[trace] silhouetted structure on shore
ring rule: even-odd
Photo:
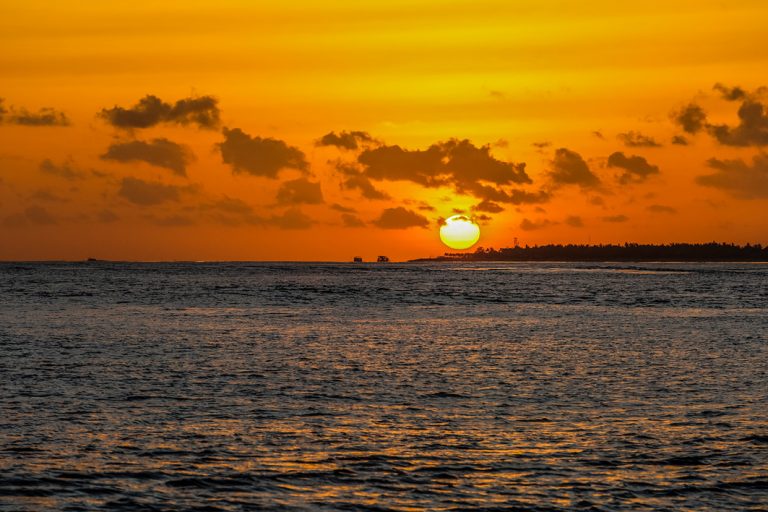
[[[479,247],[474,253],[446,253],[441,257],[417,259],[412,261],[768,261],[768,246],[764,248],[761,244],[740,246],[732,244],[710,242],[702,244],[677,243],[660,245],[627,243],[620,245],[553,245],[516,247],[496,249]]]

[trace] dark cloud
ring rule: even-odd
[[[298,178],[298,179],[287,181],[282,184],[277,193],[277,201],[281,204],[319,204],[324,202],[320,184],[319,182],[312,182],[305,178]]]
[[[223,133],[225,140],[217,145],[221,153],[223,162],[230,165],[235,173],[245,173],[257,176],[276,178],[279,172],[284,169],[290,168],[304,171],[308,171],[308,164],[302,151],[295,147],[287,145],[284,141],[270,138],[252,137],[237,128],[231,129],[224,128]]]
[[[344,226],[352,228],[364,227],[365,223],[360,219],[356,216],[348,213],[345,213],[341,216]]]
[[[411,201],[405,201],[406,204],[416,204],[416,208],[421,211],[429,211],[431,212],[436,210],[437,209],[433,206],[423,201],[417,201],[419,202]]]
[[[302,211],[296,208],[291,208],[282,214],[278,215],[273,215],[271,218],[267,219],[265,223],[282,229],[307,229],[313,225],[313,219],[302,212]]]
[[[456,192],[473,194],[482,199],[494,199],[488,195],[491,191],[503,195],[509,195],[500,187],[512,184],[529,184],[531,180],[526,172],[524,163],[515,163],[500,161],[490,154],[491,145],[478,147],[467,140],[452,139],[434,144],[425,150],[408,150],[396,145],[379,147],[365,150],[358,157],[358,162],[363,166],[362,172],[365,177],[375,180],[398,180],[411,181],[426,187],[451,186]]]
[[[430,224],[427,218],[411,210],[401,207],[395,208],[389,208],[384,210],[378,219],[374,220],[373,224],[381,228],[388,229],[403,229],[413,227],[419,227],[426,228]]]
[[[148,128],[163,123],[186,125],[194,124],[201,128],[212,129],[218,127],[220,120],[220,113],[217,99],[211,96],[192,97],[179,100],[173,104],[165,102],[153,95],[147,95],[132,107],[126,108],[116,106],[110,109],[103,109],[99,115],[114,127],[124,129]]]
[[[732,146],[761,146],[768,145],[768,114],[764,104],[757,100],[747,99],[741,105],[738,110],[739,125],[730,128],[728,125],[708,125],[709,132],[720,144]]]
[[[573,227],[583,227],[583,222],[580,216],[569,216],[564,220],[565,224],[570,226]]]
[[[672,144],[677,145],[687,146],[689,143],[687,139],[683,136],[679,135],[676,135],[672,137],[671,142]]]
[[[753,157],[752,166],[740,159],[730,160],[709,159],[708,163],[709,167],[716,171],[712,174],[697,177],[696,182],[701,185],[720,189],[738,198],[747,199],[761,199],[768,198],[768,154],[762,153]]]
[[[486,199],[477,204],[472,207],[472,211],[476,211],[490,213],[499,213],[505,210],[504,208],[492,201]]]
[[[8,112],[3,110],[0,105],[0,115],[8,113],[8,117],[3,117],[2,121],[17,125],[34,127],[45,126],[70,126],[71,122],[66,114],[49,107],[42,108],[36,112],[31,112],[23,108],[17,110],[13,108]]]
[[[56,202],[60,203],[64,202],[68,202],[69,200],[60,196],[53,192],[47,189],[39,189],[30,195],[30,199],[35,199],[48,202]]]
[[[115,213],[108,209],[104,209],[98,213],[97,218],[100,222],[105,223],[112,223],[118,221],[119,217]]]
[[[368,177],[361,173],[349,175],[347,176],[342,183],[342,187],[350,190],[355,189],[359,190],[364,198],[375,200],[379,200],[390,199],[390,196],[384,192],[376,188]]]
[[[212,209],[228,213],[243,215],[248,215],[253,213],[253,208],[248,204],[240,199],[224,196],[224,197],[212,203],[201,206],[201,209],[206,210]]]
[[[616,223],[622,223],[628,221],[629,219],[626,215],[620,214],[618,215],[602,217],[605,222]]]
[[[24,213],[26,218],[31,222],[35,224],[39,224],[46,225],[54,224],[57,222],[54,218],[45,208],[38,206],[33,205],[25,209]]]
[[[39,166],[39,170],[42,172],[63,178],[70,181],[83,179],[85,174],[81,171],[75,168],[74,163],[70,160],[65,161],[60,164],[56,164],[49,159],[44,159]]]
[[[679,111],[673,113],[673,118],[676,123],[681,126],[684,131],[691,134],[694,134],[700,131],[706,126],[707,116],[703,109],[698,105],[691,103],[684,107]]]
[[[746,99],[748,95],[746,91],[738,86],[732,87],[728,87],[720,83],[716,83],[712,88],[720,93],[722,98],[728,101],[735,101],[742,100]]]
[[[617,138],[622,141],[625,146],[630,147],[661,147],[661,144],[651,137],[642,134],[642,133],[634,131],[627,131],[629,132],[619,134]]]
[[[520,228],[525,231],[530,231],[542,229],[550,226],[556,224],[548,219],[542,219],[534,221],[524,218],[520,224]]]
[[[361,145],[370,144],[376,144],[379,142],[368,133],[363,131],[341,131],[338,135],[334,132],[331,132],[323,136],[316,144],[319,146],[335,146],[343,149],[354,150],[358,149]]]
[[[240,199],[225,196],[213,202],[202,204],[199,208],[205,215],[215,222],[221,224],[229,226],[235,226],[245,224],[257,225],[265,223],[264,219],[256,215],[252,207],[248,204]]]
[[[335,203],[331,205],[330,204],[330,208],[334,210],[338,211],[342,213],[355,213],[358,211],[353,208],[348,207]]]
[[[635,155],[627,156],[622,152],[614,152],[609,157],[607,162],[608,167],[624,169],[624,172],[617,178],[620,184],[639,183],[644,181],[650,176],[654,174],[659,174],[659,170],[658,166],[649,164],[645,158]]]
[[[532,146],[540,150],[547,148],[552,146],[552,143],[549,141],[541,141],[539,142],[534,142],[533,141]]]
[[[182,188],[155,182],[150,182],[135,178],[127,177],[122,180],[118,193],[122,197],[135,204],[146,206],[159,204],[170,201],[177,201],[181,194]]]
[[[577,153],[565,148],[558,148],[555,153],[555,157],[551,163],[550,177],[556,185],[578,185],[585,188],[599,186],[600,180],[596,175],[592,173],[584,159]]]
[[[9,216],[4,219],[3,224],[8,227],[21,227],[29,224],[40,225],[52,225],[57,224],[56,219],[43,207],[35,205],[32,205],[28,207],[21,213]]]
[[[656,213],[671,214],[676,213],[676,209],[669,206],[657,204],[652,204],[654,205],[650,205],[646,208],[649,212]]]
[[[149,142],[141,141],[134,141],[111,144],[106,153],[99,156],[103,160],[112,160],[124,163],[141,161],[155,166],[169,169],[179,176],[186,176],[186,165],[193,159],[193,155],[186,147],[164,138],[158,138]]]

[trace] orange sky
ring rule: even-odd
[[[395,260],[442,254],[446,249],[438,239],[439,221],[459,210],[478,219],[482,229],[479,246],[505,247],[517,238],[521,244],[710,241],[768,243],[768,75],[767,33],[768,9],[764,1],[654,1],[642,3],[538,1],[302,1],[280,2],[240,1],[3,1],[0,33],[0,259],[255,260],[342,260],[386,254]]]

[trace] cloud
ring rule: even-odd
[[[65,161],[60,164],[55,164],[49,159],[45,159],[39,164],[39,169],[41,172],[56,176],[72,181],[82,179],[84,178],[84,173],[74,167],[74,163],[70,160]]]
[[[245,224],[258,225],[265,224],[265,220],[255,214],[253,208],[247,203],[239,199],[225,196],[218,200],[200,205],[199,210],[212,220],[217,223],[229,226],[235,226]]]
[[[505,210],[504,208],[492,201],[485,199],[476,205],[472,206],[472,211],[484,212],[489,213],[499,213]]]
[[[60,203],[63,202],[68,202],[69,200],[60,196],[49,190],[45,189],[40,189],[30,195],[30,199],[35,199],[43,201],[52,202],[56,202]]]
[[[676,209],[669,206],[657,204],[647,206],[646,210],[653,213],[672,214],[676,213],[677,211]]]
[[[253,208],[245,202],[239,199],[226,196],[212,203],[206,204],[201,206],[201,209],[206,210],[216,210],[228,213],[246,215],[253,213]]]
[[[739,159],[729,160],[709,159],[708,166],[716,171],[712,174],[696,177],[696,182],[701,185],[716,188],[724,191],[737,198],[746,199],[761,199],[768,198],[768,154],[763,153],[753,156],[752,166]]]
[[[713,89],[721,93],[722,98],[728,101],[734,101],[746,99],[748,95],[746,91],[738,86],[732,87],[728,87],[720,83],[716,83],[713,87]]]
[[[683,136],[679,135],[676,135],[672,137],[671,142],[672,144],[677,145],[687,146],[689,143],[687,139]]]
[[[550,177],[556,185],[578,185],[585,188],[598,186],[600,182],[599,178],[591,172],[587,164],[579,154],[566,148],[558,148],[555,153],[555,157],[551,163]]]
[[[605,222],[616,223],[622,223],[628,221],[629,219],[626,215],[620,214],[618,215],[602,217]]]
[[[105,223],[112,223],[118,221],[119,217],[115,213],[108,209],[104,209],[97,214],[97,218],[100,222]]]
[[[626,147],[661,147],[661,144],[651,137],[642,134],[642,133],[634,131],[627,131],[629,132],[619,134],[617,138],[623,142]]]
[[[352,228],[364,227],[365,223],[355,215],[345,213],[341,216],[344,226]]]
[[[278,215],[274,215],[265,222],[268,224],[283,229],[307,229],[313,225],[313,219],[296,208],[291,208],[282,214]]]
[[[221,153],[223,162],[230,165],[235,173],[245,173],[257,176],[276,178],[279,172],[284,169],[290,168],[304,171],[308,171],[308,164],[302,151],[295,147],[287,145],[284,141],[270,138],[252,137],[237,128],[231,129],[224,128],[223,133],[225,140],[217,145]]]
[[[373,224],[381,228],[388,229],[404,229],[412,227],[419,227],[426,228],[430,224],[427,218],[411,210],[401,207],[385,209],[382,213],[379,218],[373,221]]]
[[[498,160],[490,153],[491,145],[477,147],[468,140],[452,139],[434,144],[425,150],[409,150],[396,145],[378,147],[364,150],[358,157],[358,163],[363,166],[362,173],[372,180],[410,181],[426,187],[451,186],[457,192],[477,195],[478,191],[483,191],[483,187],[503,192],[499,187],[514,184],[527,184],[532,182],[526,172],[524,163],[515,163]]]
[[[352,150],[356,150],[363,144],[375,144],[379,142],[368,133],[363,131],[341,131],[338,135],[333,131],[325,135],[315,144],[318,146],[335,146],[343,149]]]
[[[8,227],[21,227],[29,224],[40,225],[53,225],[57,223],[56,219],[44,208],[36,205],[32,205],[28,207],[21,213],[9,216],[4,219],[3,224]]]
[[[305,178],[298,178],[298,179],[287,181],[283,183],[277,193],[277,201],[281,204],[319,204],[323,203],[323,196],[321,190],[320,182],[312,182]]]
[[[31,112],[24,108],[16,108],[12,106],[5,108],[4,103],[4,99],[0,97],[0,125],[4,122],[17,125],[34,127],[45,126],[70,126],[71,122],[66,114],[50,107],[45,107],[40,109],[36,112]]]
[[[351,190],[356,189],[360,191],[362,196],[368,199],[375,200],[391,199],[389,195],[375,187],[369,178],[361,171],[352,166],[344,164],[340,164],[336,167],[346,176],[342,182],[342,187]]]
[[[193,159],[193,155],[186,147],[164,138],[158,138],[149,142],[141,141],[133,141],[122,143],[115,143],[110,145],[106,153],[99,156],[103,160],[112,160],[124,163],[140,161],[159,167],[169,169],[179,176],[186,176],[186,165]]]
[[[281,228],[282,229],[306,229],[314,224],[313,219],[295,207],[291,207],[281,214],[274,214],[268,217],[260,216],[256,214],[251,206],[240,199],[225,196],[216,201],[202,205],[199,208],[209,219],[217,223],[229,226],[249,225]]]
[[[768,145],[768,114],[764,104],[756,100],[748,99],[743,101],[737,112],[739,123],[736,127],[731,127],[725,124],[719,125],[708,125],[708,131],[720,144],[732,146],[761,146]]]
[[[582,217],[571,215],[566,218],[564,222],[568,225],[572,227],[583,227],[583,222],[581,218]]]
[[[23,108],[17,110],[11,107],[10,115],[1,119],[11,124],[34,127],[47,126],[58,126],[63,127],[72,125],[66,114],[49,107],[45,107],[35,112],[31,112]],[[3,110],[0,115],[8,112]]]
[[[127,108],[116,106],[110,109],[102,109],[99,116],[116,128],[127,129],[148,128],[163,123],[186,125],[194,124],[201,128],[212,129],[218,127],[220,120],[220,112],[217,99],[211,96],[192,97],[179,100],[173,104],[167,103],[153,95],[147,95],[136,103],[133,107]]]
[[[357,212],[354,208],[346,207],[342,205],[335,203],[331,205],[330,204],[330,208],[334,210],[338,211],[342,213],[355,213]]]
[[[122,180],[118,193],[122,197],[135,204],[146,206],[159,204],[170,201],[177,201],[179,198],[183,189],[179,187],[164,184],[156,182],[150,182],[135,178],[127,177]]]
[[[542,219],[534,221],[524,218],[520,224],[520,228],[525,231],[530,231],[542,229],[550,226],[556,224],[551,221],[546,219]]]
[[[702,130],[706,125],[707,116],[703,109],[698,104],[690,103],[677,112],[673,113],[673,119],[686,133],[694,134]]]
[[[635,155],[627,156],[622,152],[614,152],[609,157],[607,162],[608,167],[624,169],[624,172],[617,178],[620,184],[639,183],[645,181],[648,177],[654,174],[659,174],[659,170],[658,166],[649,164],[645,158]]]

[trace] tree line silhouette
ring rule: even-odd
[[[663,244],[659,245],[651,244],[626,243],[622,245],[606,244],[595,245],[555,244],[539,246],[519,246],[498,249],[478,247],[474,252],[460,253],[446,253],[442,256],[431,258],[424,258],[416,261],[768,261],[768,246],[764,247],[760,244],[747,244],[743,246],[734,244],[710,242],[701,244],[681,243]]]

